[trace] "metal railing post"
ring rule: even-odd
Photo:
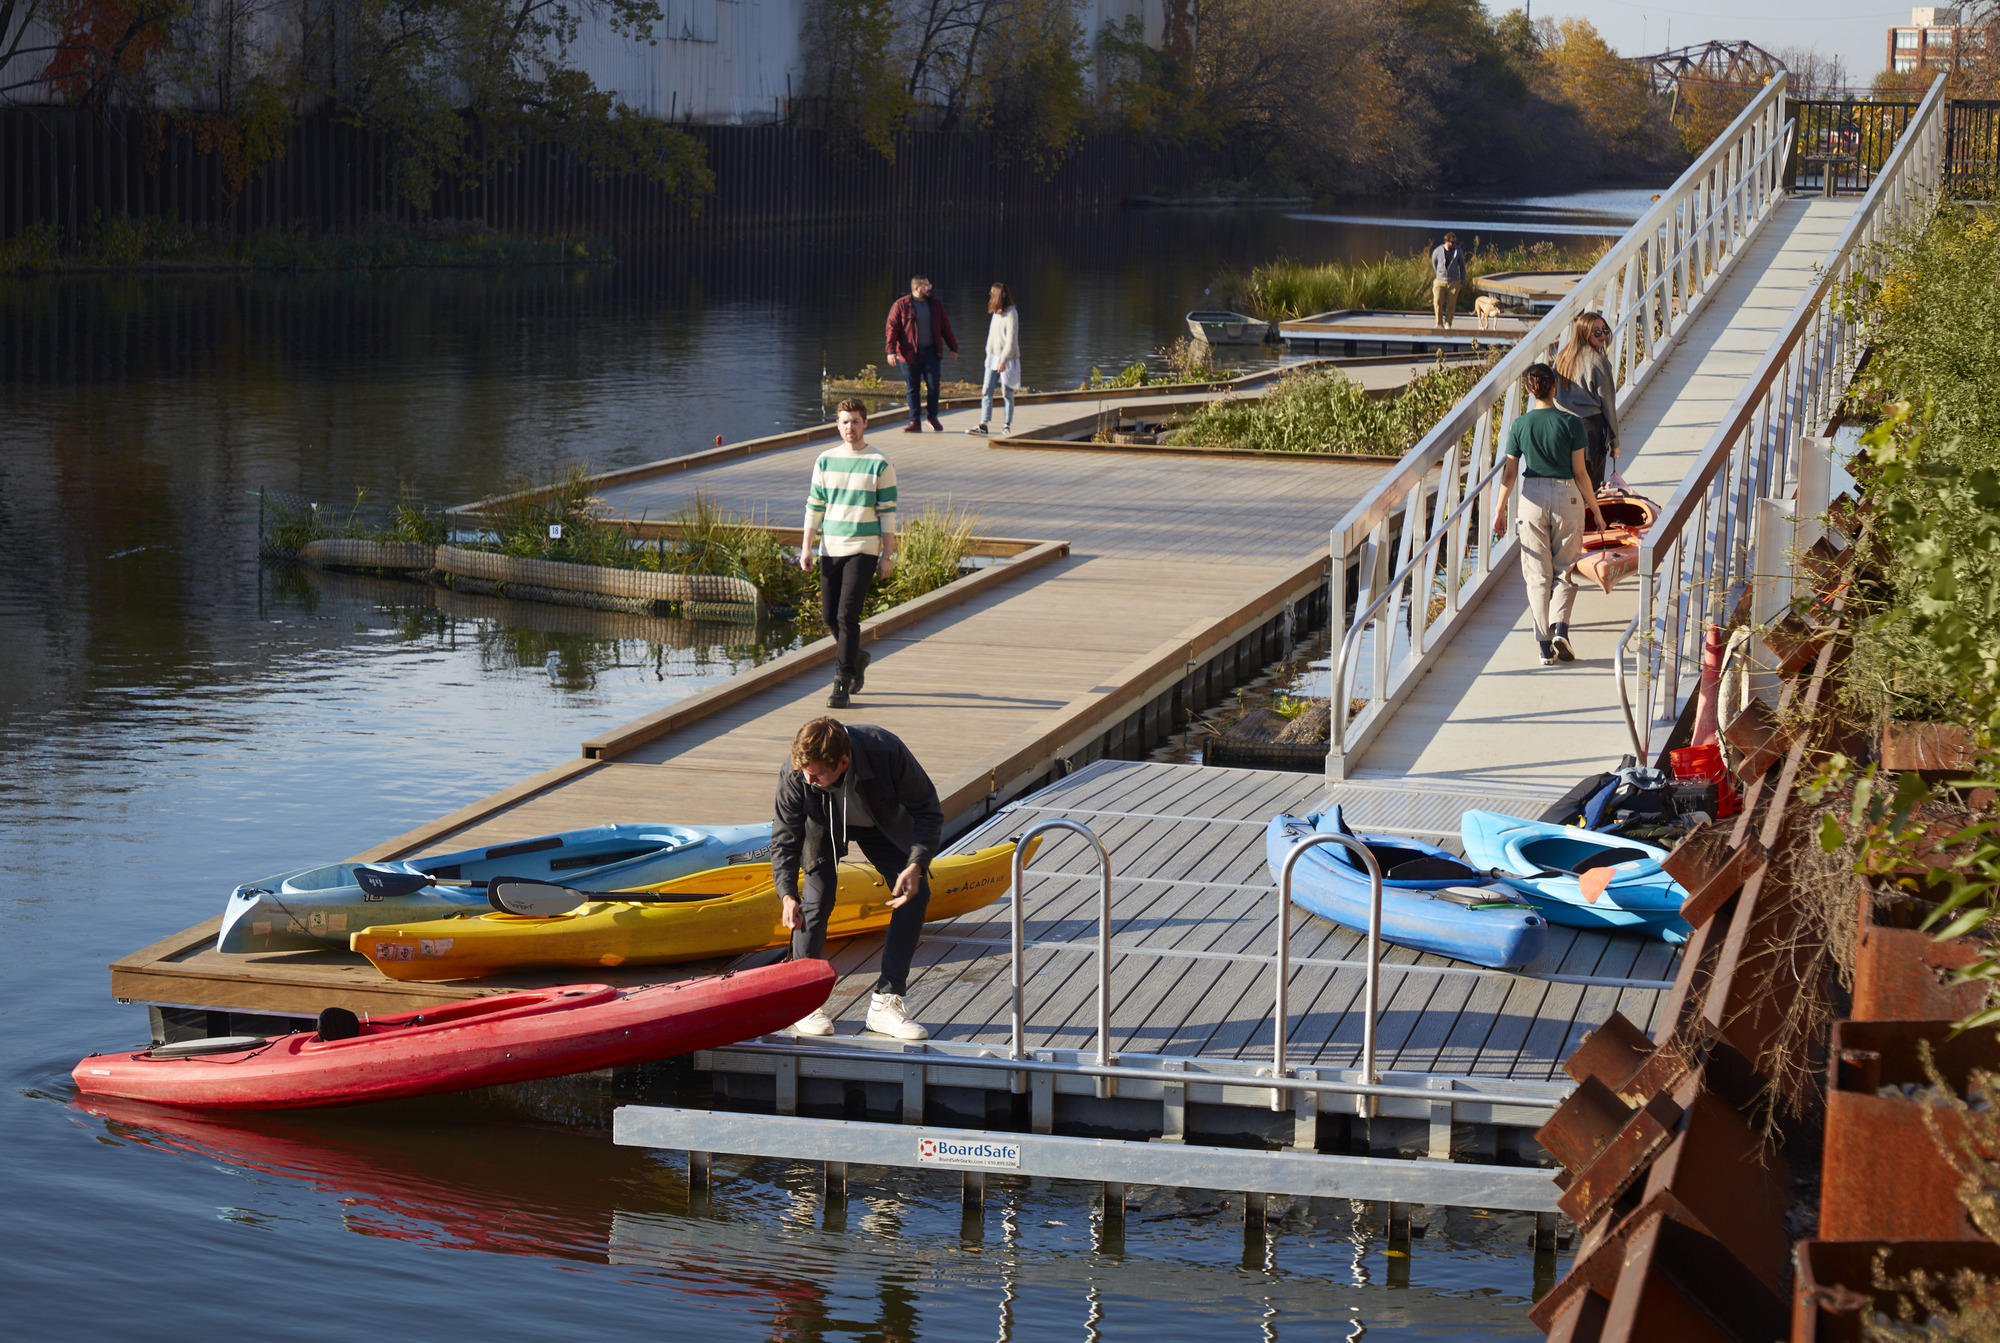
[[[1099,910],[1097,1009],[1097,1062],[1099,1067],[1110,1067],[1109,1034],[1109,998],[1111,863],[1106,847],[1088,826],[1063,816],[1038,823],[1018,837],[1011,861],[1012,897],[1012,1027],[1011,1058],[1016,1062],[1026,1060],[1024,990],[1025,904],[1024,879],[1027,855],[1040,835],[1055,830],[1067,830],[1086,838],[1095,849],[1101,871]],[[1115,1095],[1115,1083],[1100,1075],[1096,1089],[1099,1096]],[[1012,1092],[1020,1095],[1028,1089],[1025,1072],[1013,1073]]]
[[[1286,1090],[1281,1083],[1288,1074],[1286,1059],[1288,1020],[1289,937],[1292,873],[1297,862],[1311,847],[1336,842],[1354,853],[1370,876],[1370,905],[1363,1027],[1362,1083],[1372,1086],[1380,1083],[1376,1067],[1376,1017],[1378,1005],[1383,888],[1380,866],[1365,844],[1348,835],[1330,833],[1309,835],[1290,848],[1282,864],[1277,892],[1278,903],[1277,920],[1278,942],[1274,960],[1275,983],[1273,1081],[1281,1084],[1273,1089],[1272,1110],[1283,1111],[1286,1107]],[[1374,1116],[1374,1097],[1365,1095],[1358,1103],[1363,1118]]]

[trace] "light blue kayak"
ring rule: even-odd
[[[1354,833],[1344,824],[1338,806],[1327,813],[1300,818],[1279,813],[1267,826],[1267,864],[1274,880],[1280,879],[1285,858],[1299,841],[1315,833],[1341,833],[1366,845],[1383,873],[1382,938],[1389,943],[1499,969],[1516,970],[1532,962],[1544,947],[1547,921],[1505,885],[1466,864],[1439,847],[1406,837]],[[1293,869],[1292,902],[1312,913],[1365,934],[1369,926],[1371,880],[1348,848],[1324,843],[1307,851]]]
[[[532,877],[590,891],[608,891],[649,885],[724,866],[769,860],[771,825],[704,827],[658,824],[606,825],[457,853],[375,864],[338,863],[306,868],[237,887],[229,898],[215,949],[240,954],[347,948],[349,935],[368,926],[446,918],[467,912],[490,912],[485,883],[495,877]]]
[[[1675,944],[1684,943],[1692,930],[1678,915],[1688,893],[1662,870],[1660,863],[1667,851],[1654,845],[1589,830],[1546,823],[1480,810],[1468,810],[1462,816],[1461,831],[1467,862],[1491,870],[1538,907],[1553,923],[1600,930],[1635,932]],[[1579,882],[1582,873],[1607,866],[1612,874],[1606,888],[1594,901],[1586,897]]]

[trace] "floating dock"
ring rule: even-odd
[[[1487,320],[1484,326],[1471,314],[1469,299],[1449,328],[1438,328],[1430,312],[1379,311],[1358,309],[1325,312],[1281,323],[1279,330],[1289,349],[1338,356],[1471,350],[1475,348],[1511,345],[1531,331],[1537,319],[1504,314]]]
[[[1570,294],[1586,274],[1582,271],[1502,271],[1484,275],[1472,281],[1472,286],[1482,292],[1493,295],[1509,305],[1525,308],[1537,317],[1546,313]]]
[[[1065,815],[1103,837],[1113,869],[1105,1032],[1094,1028],[1098,881],[1078,837],[1054,835],[1025,882],[1027,1058],[1011,1059],[1011,904],[928,929],[909,999],[935,1036],[915,1045],[858,1033],[879,938],[837,946],[839,1036],[819,1042],[770,1037],[698,1056],[718,1109],[628,1121],[627,1140],[822,1158],[837,1131],[885,1161],[852,1125],[914,1124],[948,1147],[1019,1134],[1021,1168],[1107,1184],[1220,1181],[1257,1197],[1337,1191],[1396,1204],[1464,1202],[1545,1213],[1552,1246],[1555,1187],[1531,1132],[1572,1088],[1557,1062],[1614,1009],[1646,1022],[1674,967],[1664,946],[1559,930],[1534,974],[1508,975],[1390,949],[1382,966],[1376,1081],[1361,1076],[1364,965],[1356,935],[1299,914],[1290,921],[1286,1077],[1272,1078],[1278,898],[1263,862],[1263,826],[1271,814],[1339,800],[1363,826],[1447,839],[1466,805],[1541,811],[1550,790],[1422,788],[1375,780],[1334,791],[1312,776],[1143,763],[1148,751],[1328,618],[1326,527],[1366,492],[1389,461],[1191,458],[1137,448],[1005,447],[966,435],[973,413],[958,410],[943,434],[872,431],[896,459],[907,508],[947,504],[976,514],[978,533],[1012,537],[976,575],[867,622],[871,683],[847,716],[884,725],[908,740],[937,781],[954,844],[979,845]],[[798,724],[824,711],[832,649],[822,640],[584,743],[578,757],[356,856],[372,860],[505,842],[607,820],[734,822],[769,815],[777,767]],[[526,972],[473,981],[399,984],[344,951],[220,956],[210,920],[114,964],[113,993],[151,1008],[159,1037],[275,1031],[333,1005],[378,1012],[585,977],[625,985],[713,972],[718,965]],[[616,473],[598,483],[615,514],[669,518],[696,493],[744,516],[790,519],[825,431],[788,435]],[[1161,397],[1084,394],[1021,405],[1016,434],[1030,436],[1086,407],[1124,413]],[[1244,1175],[1274,1149],[1286,1153],[1283,1180]]]

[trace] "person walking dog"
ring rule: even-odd
[[[870,655],[861,648],[859,624],[872,581],[878,573],[886,577],[893,569],[897,539],[897,488],[893,464],[866,444],[867,410],[864,402],[851,398],[840,402],[835,423],[842,442],[818,456],[813,470],[804,517],[799,562],[802,571],[813,567],[815,539],[820,540],[819,571],[822,616],[836,643],[836,674],[827,707],[849,708],[851,694],[861,692]]]
[[[989,324],[985,347],[985,365],[982,385],[980,423],[970,432],[983,435],[989,433],[994,389],[997,383],[1003,392],[1006,416],[1002,432],[1010,432],[1016,393],[1020,385],[1020,364],[1019,317],[1007,286],[996,282],[990,289],[988,306]]]
[[[940,840],[943,814],[934,784],[904,743],[884,728],[823,717],[806,722],[795,736],[777,786],[771,850],[783,926],[791,930],[793,959],[823,959],[827,928],[837,895],[838,863],[854,842],[891,890],[891,913],[878,976],[865,1019],[866,1029],[902,1040],[924,1040],[928,1030],[908,1016],[904,1002],[908,976],[929,901],[928,867]],[[798,1036],[829,1036],[836,1032],[832,1018],[821,1008],[793,1025]]]
[[[1504,535],[1507,500],[1521,474],[1517,527],[1522,568],[1543,666],[1574,661],[1568,626],[1575,596],[1574,567],[1582,551],[1582,523],[1586,508],[1600,530],[1604,524],[1585,466],[1586,437],[1579,419],[1557,408],[1554,399],[1559,376],[1547,363],[1531,364],[1523,377],[1533,408],[1516,418],[1508,434],[1499,496],[1494,515],[1494,536]]]
[[[1466,254],[1458,247],[1456,232],[1447,232],[1441,245],[1430,254],[1434,273],[1433,292],[1434,325],[1440,329],[1449,329],[1454,324],[1457,298],[1465,277]]]
[[[921,432],[923,412],[919,393],[927,390],[928,421],[933,429],[942,432],[939,403],[942,351],[948,346],[952,359],[958,358],[958,347],[943,303],[932,295],[932,284],[926,276],[912,276],[909,294],[898,298],[890,309],[885,328],[885,345],[889,364],[904,367],[911,418],[903,432]]]

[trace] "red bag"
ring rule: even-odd
[[[1741,810],[1741,799],[1724,764],[1719,744],[1712,744],[1678,749],[1669,753],[1670,772],[1676,781],[1693,782],[1714,782],[1717,788],[1718,810],[1717,819],[1728,817]]]

